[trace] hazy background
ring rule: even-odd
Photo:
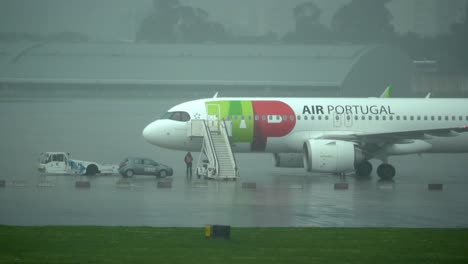
[[[204,81],[209,82],[214,72],[230,74],[225,66],[234,61],[233,73],[259,62],[272,66],[272,71],[251,70],[247,75],[261,75],[261,81],[270,81],[279,74],[292,83],[302,76],[320,79],[326,74],[350,76],[364,51],[373,52],[373,47],[383,46],[400,51],[416,70],[407,72],[412,78],[411,88],[420,97],[431,91],[434,97],[442,95],[456,97],[468,96],[468,39],[467,0],[322,0],[308,1],[286,0],[139,0],[0,0],[0,180],[5,181],[5,187],[0,188],[0,224],[39,225],[111,225],[202,226],[207,223],[228,224],[236,226],[357,226],[466,227],[468,222],[466,165],[467,155],[414,155],[390,158],[397,170],[395,181],[381,185],[374,173],[373,178],[361,182],[349,176],[350,190],[336,191],[332,187],[340,178],[329,175],[311,174],[301,169],[281,169],[273,167],[271,154],[238,154],[241,179],[237,182],[202,182],[201,188],[184,176],[183,152],[162,149],[145,142],[141,134],[143,128],[176,104],[199,97],[212,96],[218,89],[217,84],[206,87],[206,83],[178,85],[167,84],[139,86],[134,83],[115,85],[112,81],[127,77],[129,72],[147,73],[131,80],[138,82],[154,76],[164,80],[168,74],[176,72],[183,76],[200,73],[199,69],[205,66]],[[128,181],[118,176],[77,177],[63,176],[41,176],[36,172],[38,155],[45,151],[66,151],[76,158],[116,164],[129,155],[149,157],[174,167],[173,189],[157,189],[155,177],[137,177]],[[257,96],[301,96],[317,88],[317,95],[330,88],[304,86],[301,95],[286,85],[279,87],[224,86],[225,90],[245,96],[258,87]],[[369,68],[378,68],[390,75],[395,57],[365,56],[372,59]],[[432,192],[427,190],[427,183],[444,183],[444,191]],[[75,180],[90,180],[91,188],[82,190],[75,187]],[[366,97],[379,95],[387,84],[373,87],[373,92],[363,93]],[[239,182],[257,182],[256,190],[241,189]],[[357,77],[357,86],[362,86],[365,77],[375,74],[368,70]],[[84,71],[96,79],[79,82]],[[58,82],[58,78],[64,76],[79,83]],[[310,65],[318,69],[312,77]],[[106,85],[93,80],[107,79]],[[324,70],[320,63],[330,66]]]
[[[133,39],[135,31],[141,21],[152,12],[153,0],[79,0],[0,0],[0,32],[21,32],[45,34],[67,31],[79,32],[88,35],[92,39],[109,41]],[[308,1],[302,0],[239,0],[235,1],[223,0],[179,0],[181,4],[199,7],[207,11],[211,20],[218,21],[223,24],[231,32],[236,35],[262,35],[271,31],[279,35],[283,35],[294,29],[294,16],[292,11],[295,6]],[[450,24],[463,20],[463,6],[466,0],[392,0],[385,4],[393,17],[392,23],[397,33],[415,32],[419,34],[432,36],[450,32]],[[326,25],[330,25],[334,14],[342,5],[351,2],[350,0],[315,0],[316,5],[322,10],[320,21]]]
[[[412,90],[413,96],[422,96],[430,92],[435,97],[466,97],[468,93],[468,0],[317,0],[313,1],[299,0],[241,0],[237,1],[205,0],[142,0],[136,1],[114,0],[84,0],[80,1],[64,0],[0,0],[0,56],[0,66],[6,69],[0,79],[0,89],[13,84],[8,81],[17,73],[15,66],[24,71],[34,67],[29,61],[38,62],[37,57],[46,58],[43,65],[48,66],[57,61],[53,56],[65,55],[58,59],[71,58],[75,51],[96,57],[95,62],[104,52],[91,45],[95,43],[109,45],[109,50],[115,50],[114,58],[137,57],[138,52],[147,57],[151,49],[164,52],[166,56],[173,56],[172,46],[156,46],[156,44],[185,44],[175,56],[193,55],[193,45],[217,45],[215,50],[226,49],[225,54],[235,53],[234,57],[251,57],[250,50],[258,50],[273,45],[285,47],[281,52],[292,57],[298,45],[310,48],[309,54],[314,54],[319,59],[323,57],[332,60],[333,55],[314,47],[354,47],[383,45],[398,50],[412,62],[414,71],[407,70],[408,74],[413,74],[411,83],[399,86],[400,90]],[[385,69],[393,60],[377,61],[371,67]],[[386,80],[384,85],[376,85],[364,95],[373,95],[389,84]],[[242,46],[239,52],[226,44]],[[300,68],[297,58],[293,68]],[[153,48],[140,44],[154,44]],[[276,54],[270,54],[266,57],[274,58]],[[53,47],[52,42],[61,44]],[[146,66],[139,64],[135,68]],[[395,72],[391,67],[388,72]],[[71,59],[66,63],[73,63]]]

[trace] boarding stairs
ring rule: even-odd
[[[201,126],[201,128],[195,129],[200,131],[199,135],[203,135],[203,143],[201,152],[197,166],[197,175],[210,179],[225,180],[236,180],[239,176],[236,159],[232,150],[229,137],[230,137],[230,125],[225,121],[199,120],[195,122],[192,122],[192,126]]]

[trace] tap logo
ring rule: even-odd
[[[294,112],[290,106],[283,102],[279,101],[242,101],[211,101],[206,103],[211,107],[207,107],[208,115],[216,116],[218,113],[221,119],[232,121],[232,136],[231,140],[235,143],[239,142],[250,143],[252,151],[265,151],[267,146],[268,138],[275,137],[281,137],[285,136],[291,132],[295,126],[296,120]],[[212,106],[217,104],[217,108]]]

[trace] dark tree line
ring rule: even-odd
[[[395,33],[391,23],[392,19],[391,13],[384,5],[392,0],[354,0],[349,3],[341,7],[334,15],[332,19],[331,27],[329,28],[320,23],[320,16],[322,12],[318,6],[312,1],[306,2],[295,7],[293,11],[295,22],[295,31],[289,33],[284,36],[283,40],[287,42],[306,43],[335,43],[339,42],[358,43],[370,43],[381,42],[393,38]]]
[[[392,0],[353,0],[339,8],[332,18],[331,26],[327,27],[321,23],[322,10],[312,1],[306,0],[291,10],[295,23],[294,30],[281,37],[271,32],[261,36],[232,36],[221,23],[211,20],[208,12],[200,8],[181,4],[178,0],[153,0],[153,8],[151,14],[144,19],[140,25],[136,35],[136,41],[155,43],[202,43],[209,42],[226,43],[275,43],[280,42],[298,44],[338,44],[342,43],[365,44],[384,44],[396,46],[404,51],[414,60],[434,60],[438,62],[439,70],[450,72],[463,72],[468,74],[468,3],[462,21],[453,25],[450,33],[434,37],[424,37],[412,32],[402,35],[396,34],[392,25],[393,18],[386,6]],[[0,32],[0,41],[15,41],[24,40],[35,41],[84,42],[88,41],[88,36],[75,32],[63,32],[46,36],[34,34],[11,32]]]
[[[412,32],[396,37],[390,44],[396,45],[410,55],[411,58],[415,60],[433,60],[437,62],[438,70],[442,72],[453,73],[461,73],[468,74],[468,5],[467,3],[462,21],[454,24],[451,27],[451,32],[446,34],[440,35],[434,37],[430,36],[421,36]]]
[[[393,37],[394,31],[391,23],[392,17],[385,4],[392,0],[354,0],[340,8],[334,16],[331,29],[320,23],[320,18],[322,11],[313,1],[308,1],[296,6],[292,11],[295,21],[295,30],[286,34],[281,40],[291,43],[312,43],[351,42],[362,43],[383,41]],[[165,42],[200,42],[213,41],[222,42],[227,40],[234,42],[242,40],[256,41],[252,38],[231,36],[220,23],[209,19],[209,14],[201,8],[183,5],[177,0],[154,0],[154,11],[141,23],[136,40],[160,43]],[[275,41],[273,33],[265,36],[259,36],[258,40]]]
[[[257,43],[271,43],[280,41],[285,43],[304,44],[337,44],[342,43],[365,44],[384,44],[396,46],[404,51],[414,60],[437,60],[440,70],[453,72],[458,71],[468,72],[468,5],[466,9],[463,21],[452,26],[452,33],[434,37],[423,37],[413,33],[401,35],[395,33],[392,23],[393,18],[386,6],[392,0],[354,0],[342,6],[333,16],[331,26],[327,27],[320,22],[322,11],[313,1],[307,1],[296,6],[292,11],[295,22],[295,29],[280,38],[271,32],[263,36],[247,37],[230,35],[219,22],[211,21],[207,12],[200,8],[181,5],[178,0],[154,0],[154,10],[142,23],[137,35],[137,40],[158,43],[200,43],[204,42]]]
[[[187,43],[213,41],[220,41],[227,38],[227,34],[223,25],[217,22],[209,21],[209,14],[203,9],[195,7],[181,5],[178,0],[154,0],[154,9],[151,15],[145,18],[140,27],[136,37],[137,41],[145,41],[157,43],[178,43],[176,42]]]

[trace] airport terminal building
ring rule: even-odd
[[[138,96],[169,96],[175,93],[189,97],[208,97],[219,91],[221,96],[290,96],[371,97],[378,96],[389,84],[395,87],[395,96],[411,96],[410,88],[413,69],[412,61],[407,55],[396,49],[387,46],[373,45],[235,45],[209,44],[174,44],[94,43],[40,43],[20,42],[0,44],[0,93],[1,97],[70,96],[90,97],[109,96],[115,97]]]

